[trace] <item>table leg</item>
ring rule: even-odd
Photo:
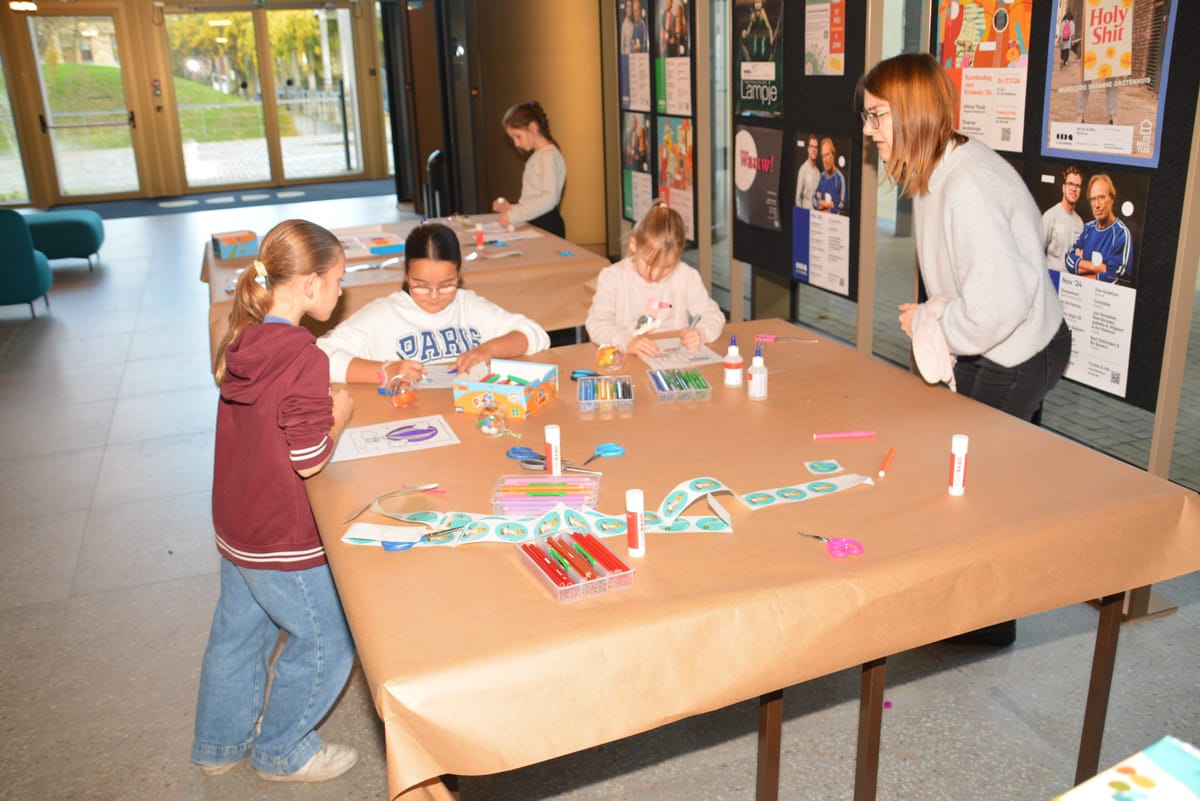
[[[1087,699],[1085,705],[1084,718],[1075,780],[1078,785],[1098,773],[1100,751],[1114,669],[1116,652],[1123,610],[1125,592],[1103,597],[1100,602],[1100,614]]]
[[[886,664],[886,658],[880,658],[863,664],[860,694],[859,730],[854,793],[854,801],[872,801],[876,798]]]
[[[783,690],[779,690],[759,696],[758,760],[756,790],[756,801],[777,801],[779,793],[782,714],[783,710]]]

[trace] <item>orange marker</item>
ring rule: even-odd
[[[897,450],[892,446],[887,453],[878,474],[879,477],[883,478],[890,467],[894,459]]]

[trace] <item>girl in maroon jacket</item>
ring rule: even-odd
[[[217,419],[212,504],[216,542],[221,558],[221,590],[202,667],[191,759],[209,776],[222,774],[249,756],[260,778],[283,781],[321,781],[341,775],[357,762],[354,748],[324,743],[314,729],[339,696],[352,667],[354,648],[302,482],[327,463],[353,408],[345,388],[330,393],[328,359],[299,321],[306,315],[327,321],[339,299],[345,267],[344,251],[336,237],[314,223],[290,219],[274,227],[264,238],[258,258],[239,278],[228,332],[217,351],[214,373],[221,388]],[[264,705],[269,660],[281,630],[288,634],[274,666],[269,701]]]

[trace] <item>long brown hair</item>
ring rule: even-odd
[[[927,53],[906,53],[879,62],[859,81],[856,91],[856,101],[861,107],[864,90],[888,102],[890,108],[892,131],[891,154],[885,166],[886,175],[909,197],[926,194],[931,175],[950,143],[963,144],[968,138],[954,129],[953,124],[957,103],[955,89],[949,78],[934,58]]]
[[[214,361],[214,376],[218,384],[222,383],[226,374],[225,351],[248,326],[262,322],[272,306],[274,288],[295,278],[313,274],[322,275],[337,264],[344,254],[341,244],[335,236],[317,224],[303,220],[291,219],[277,224],[264,237],[254,263],[243,271],[237,283],[227,329],[217,349]],[[260,268],[266,275],[259,275]]]
[[[550,131],[550,124],[544,110],[538,101],[529,101],[509,108],[503,116],[502,123],[505,130],[512,128],[521,129],[528,129],[531,123],[536,123],[539,131],[544,138],[552,144],[559,146]]]

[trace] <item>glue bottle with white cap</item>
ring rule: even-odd
[[[723,360],[724,378],[724,385],[728,387],[741,388],[744,382],[744,362],[737,344],[736,335],[731,335],[729,348]]]
[[[768,372],[761,351],[761,342],[756,347],[748,373],[748,398],[755,400],[762,400],[767,398],[768,392]]]
[[[628,489],[626,493],[626,510],[627,542],[628,554],[632,557],[643,557],[645,553],[644,496],[643,491],[639,489]]]
[[[965,491],[965,476],[969,439],[968,435],[958,434],[952,436],[948,491],[951,496],[962,496]]]

